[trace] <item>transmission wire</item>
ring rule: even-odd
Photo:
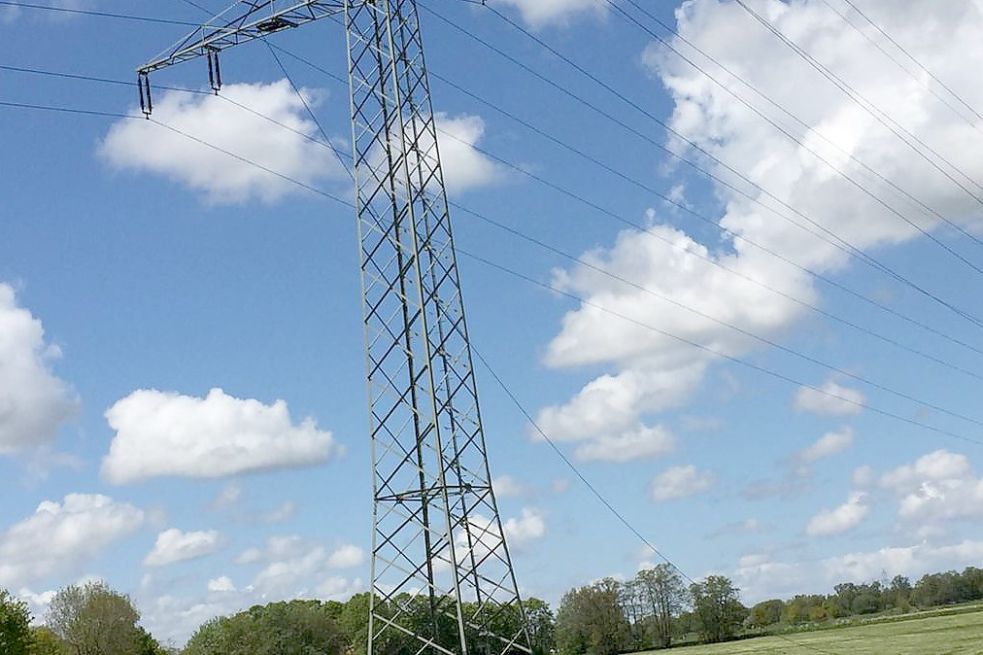
[[[720,68],[729,75],[790,118],[803,128],[814,134],[890,188],[978,245],[983,245],[983,240],[910,193],[820,132],[712,56],[694,44],[641,6],[634,0],[626,0],[629,4],[648,17]],[[796,136],[767,116],[759,109],[737,94],[708,71],[693,61],[618,5],[612,0],[605,0],[627,21],[637,27],[672,51],[680,58],[781,133],[808,152],[845,180],[951,254],[973,268],[976,266],[874,194],[807,144],[804,140]],[[973,195],[974,199],[983,207],[983,200]]]
[[[474,260],[523,280],[531,284],[621,318],[626,321],[707,353],[712,356],[733,362],[791,384],[898,421],[952,438],[983,446],[983,441],[879,408],[866,402],[843,396],[801,381],[781,373],[687,338],[682,337],[598,304],[565,290],[541,281],[458,247],[459,252]],[[306,190],[329,199],[350,209],[356,209],[354,204],[337,196],[258,163],[155,119],[149,119],[152,123],[265,172],[271,174]],[[76,108],[0,101],[0,106],[65,113],[138,120],[146,120],[141,116],[111,112],[93,111]]]
[[[654,146],[664,151],[670,156],[691,167],[785,221],[839,249],[851,256],[882,272],[946,308],[979,327],[983,327],[983,320],[956,306],[900,274],[848,243],[824,226],[758,185],[735,169],[715,158],[695,143],[689,143],[751,186],[838,241],[834,242],[826,239],[744,191],[668,148],[609,113],[505,52],[499,48],[453,22],[422,3],[420,7],[462,34],[486,47],[528,73]],[[540,42],[546,47],[551,47],[526,31],[529,37]],[[652,115],[654,121],[672,130]],[[557,53],[560,58],[564,55]]]

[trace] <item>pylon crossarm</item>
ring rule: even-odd
[[[139,68],[138,72],[144,75],[186,61],[205,56],[211,51],[216,52],[252,41],[286,29],[292,28],[324,18],[340,14],[344,9],[344,0],[294,0],[290,2],[271,0],[243,0],[209,20],[152,60]]]

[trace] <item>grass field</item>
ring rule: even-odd
[[[708,646],[692,646],[663,651],[649,651],[650,655],[669,652],[681,655],[807,655],[811,653],[825,653],[829,655],[983,655],[983,611],[951,615],[927,617],[894,622],[885,622],[868,625],[790,634],[783,637],[770,636]]]

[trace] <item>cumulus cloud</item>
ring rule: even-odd
[[[276,172],[310,185],[343,176],[342,168],[331,150],[312,141],[317,134],[317,126],[308,116],[303,102],[287,79],[268,84],[231,84],[223,87],[222,95],[290,128],[293,132],[277,126],[214,95],[166,92],[155,99],[154,118],[172,127]],[[159,174],[179,182],[204,195],[211,203],[239,203],[254,198],[271,203],[290,193],[304,192],[301,188],[284,179],[147,121],[125,119],[113,124],[98,151],[112,165],[120,169]],[[324,92],[302,89],[305,101],[315,107],[324,96]]]
[[[602,435],[577,448],[574,453],[580,461],[596,461],[625,462],[645,458],[661,457],[673,451],[675,444],[675,437],[663,426],[648,427],[643,426],[617,435]]]
[[[768,598],[787,597],[806,589],[823,590],[842,582],[864,583],[876,579],[901,575],[915,578],[929,572],[961,568],[978,564],[983,555],[983,541],[964,540],[953,544],[939,546],[923,543],[906,546],[890,546],[871,551],[858,551],[826,558],[818,562],[789,562],[777,561],[769,554],[757,554],[742,559],[733,576],[736,584],[741,589],[744,602],[751,604]]]
[[[0,586],[15,589],[56,574],[76,571],[111,545],[131,535],[145,524],[145,512],[131,505],[117,502],[104,495],[69,494],[61,502],[47,501],[40,503],[33,515],[15,524],[0,534]]]
[[[237,590],[232,580],[226,576],[222,576],[218,578],[209,580],[207,586],[209,592],[225,593],[226,592],[235,592]]]
[[[496,496],[500,498],[510,498],[521,497],[527,494],[529,491],[527,487],[512,476],[506,474],[493,478],[492,485]]]
[[[530,542],[544,537],[546,533],[546,524],[544,516],[540,511],[532,508],[523,508],[519,517],[511,517],[506,520],[503,527],[509,545],[520,548]]]
[[[865,396],[861,391],[842,386],[832,381],[828,381],[820,387],[815,388],[805,387],[800,387],[795,396],[794,405],[797,410],[824,416],[842,416],[859,414],[862,410],[861,404],[865,402]]]
[[[116,433],[107,456],[103,459],[102,474],[110,483],[123,484],[160,476],[177,476],[209,478],[256,471],[321,464],[342,451],[330,433],[319,430],[313,418],[307,418],[296,425],[292,422],[286,402],[279,400],[268,406],[256,400],[235,398],[218,389],[212,389],[204,399],[154,390],[138,390],[114,404],[106,413],[107,420]]]
[[[61,354],[58,347],[45,342],[42,323],[26,309],[18,305],[16,294],[11,286],[0,282],[0,455],[11,453],[48,444],[54,439],[59,427],[76,413],[79,402],[69,385],[52,374],[51,365]]]
[[[362,549],[354,545],[346,544],[333,551],[329,557],[327,563],[330,568],[338,569],[351,568],[359,566],[365,562],[365,554]]]
[[[565,24],[575,17],[585,14],[599,16],[606,15],[608,4],[603,0],[494,0],[495,4],[513,7],[519,11],[524,21],[534,27],[539,28],[551,24]]]
[[[671,468],[656,476],[651,485],[651,498],[658,502],[684,498],[705,492],[713,486],[714,478],[712,473],[705,471],[700,471],[693,465]]]
[[[899,502],[898,515],[904,521],[925,527],[942,524],[947,521],[983,519],[983,479],[976,476],[967,457],[942,449],[918,458],[914,463],[899,467],[883,475],[880,481],[881,486],[894,492]]]
[[[810,466],[823,459],[837,455],[850,449],[853,444],[853,428],[844,427],[832,432],[828,432],[807,447],[796,453],[791,457],[791,463],[796,467],[796,472],[800,475],[808,475],[812,472]]]
[[[239,557],[238,563],[261,564],[263,568],[256,574],[250,588],[261,597],[270,599],[292,595],[296,597],[336,597],[353,593],[362,583],[357,580],[348,580],[338,576],[336,570],[360,566],[364,561],[365,553],[357,546],[346,544],[330,549],[321,543],[296,536],[281,536],[270,538],[263,549],[251,549]]]
[[[847,532],[857,527],[869,514],[870,509],[866,502],[866,494],[857,492],[850,495],[847,502],[833,509],[826,509],[821,511],[810,520],[806,529],[807,534],[811,536],[833,536]]]
[[[538,509],[527,507],[522,509],[519,516],[506,518],[502,524],[502,530],[487,516],[480,514],[469,515],[470,533],[461,527],[455,531],[455,552],[459,562],[470,555],[478,562],[486,560],[488,555],[502,546],[503,534],[509,548],[514,551],[521,551],[535,541],[544,537],[547,532],[547,525],[544,514]],[[448,560],[442,560],[438,562],[439,572],[446,573],[449,569]]]
[[[458,194],[468,190],[494,184],[504,179],[505,174],[501,167],[488,157],[474,149],[485,135],[485,122],[480,116],[472,115],[452,116],[439,111],[435,116],[438,133],[437,137],[445,183],[450,194]]]
[[[780,340],[804,315],[803,307],[748,281],[759,280],[805,302],[817,303],[817,292],[809,276],[748,244],[750,240],[823,274],[837,274],[851,262],[841,249],[778,217],[733,190],[717,183],[713,189],[721,202],[720,225],[733,233],[711,249],[680,230],[653,221],[649,231],[622,232],[610,247],[586,253],[590,263],[757,335]],[[621,399],[612,416],[624,426],[666,407],[644,402],[646,386],[638,378],[661,374],[673,382],[667,405],[681,405],[699,385],[712,359],[708,354],[600,310],[600,306],[736,357],[762,347],[737,332],[653,297],[649,292],[578,265],[557,275],[557,283],[588,301],[567,314],[545,357],[550,366],[601,365],[610,370],[588,384],[569,404],[552,407],[560,424],[577,424],[577,416],[591,414],[582,404],[603,406],[608,397]],[[974,230],[983,226],[978,203],[913,154],[900,141],[730,1],[691,0],[676,11],[679,32],[804,120],[806,127],[789,127],[790,132],[838,163],[851,177],[870,178],[859,165],[828,149],[814,135],[820,132],[954,221]],[[835,173],[715,84],[656,42],[645,50],[643,62],[668,91],[675,105],[670,121],[672,129],[820,224],[865,251],[888,247],[920,237],[919,232]],[[975,179],[983,179],[983,160],[978,155],[976,128],[957,120],[919,83],[905,76],[818,0],[789,3],[776,0],[748,1],[864,94],[891,111],[920,139],[935,146]],[[983,52],[977,35],[983,27],[983,16],[964,3],[940,9],[938,3],[922,0],[905,4],[904,12],[882,7],[888,29],[915,48],[914,55],[965,92],[970,103],[983,106],[983,89],[968,72],[983,66]],[[800,399],[801,409],[835,415],[855,414],[860,407],[805,390]],[[701,160],[720,178],[731,181],[734,174],[673,136],[672,148]],[[754,199],[775,207],[774,200],[746,184],[735,184]],[[763,102],[722,74],[728,85],[752,104]],[[858,392],[829,384],[822,388],[856,401]],[[914,220],[928,230],[936,230],[940,221],[917,215]],[[702,256],[745,276],[740,277],[708,264]],[[584,395],[603,383],[605,394]],[[678,38],[679,51],[692,52]]]
[[[332,550],[317,542],[294,536],[271,537],[262,548],[249,549],[247,558],[239,557],[239,564],[245,559],[260,568],[249,582],[237,585],[230,576],[225,575],[208,580],[201,593],[178,596],[149,588],[142,590],[143,596],[137,598],[143,612],[143,623],[160,639],[184,643],[197,627],[216,616],[229,615],[258,604],[297,599],[344,600],[364,589],[361,579],[339,576],[338,569],[348,567],[365,555],[356,546],[342,545]]]
[[[172,528],[159,533],[154,547],[144,560],[145,565],[153,567],[160,567],[175,563],[204,557],[218,550],[221,546],[221,535],[216,531],[212,530],[208,531],[184,532]]]

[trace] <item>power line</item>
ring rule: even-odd
[[[770,22],[749,6],[742,0],[735,0],[747,13],[801,58],[808,63],[867,113],[889,130],[917,154],[949,179],[971,197],[983,206],[983,199],[968,189],[935,161],[913,145],[913,140],[968,181],[979,189],[983,190],[983,186],[926,143],[919,137],[912,133],[848,84],[804,49],[785,35]]]
[[[974,377],[977,375],[959,366],[913,348],[829,312],[726,265],[712,257],[688,251],[688,255],[704,260],[708,263],[811,310],[825,317],[857,330],[908,352]],[[620,223],[633,227],[671,246],[675,245],[665,237],[646,226],[630,220],[603,207],[530,171],[527,167],[520,166],[471,143],[467,143],[451,133],[438,128],[441,134],[468,146],[480,153],[553,190],[569,197]],[[823,276],[828,283],[841,288],[875,305],[892,314],[900,316],[913,323],[982,355],[983,350],[961,340],[954,339],[919,321],[906,317],[901,313],[851,290],[836,282]],[[277,46],[271,46],[340,83],[344,80],[303,57]],[[659,197],[687,211],[704,221],[719,227],[716,223],[658,192],[645,187]],[[780,259],[812,275],[818,275],[769,249],[758,246]],[[520,119],[515,119],[541,134],[546,134]],[[551,139],[580,154],[580,151],[546,135]],[[736,238],[748,241],[741,235],[724,230]],[[590,159],[611,171],[607,166],[595,159]],[[466,207],[458,205],[462,210],[470,212]],[[478,97],[456,86],[473,97]],[[432,74],[445,82],[438,74]]]
[[[842,0],[847,4],[871,25],[891,43],[903,53],[932,79],[955,98],[979,119],[983,121],[983,116],[972,106],[967,102],[955,91],[927,68],[902,45],[858,7],[855,3],[850,0]]]
[[[545,242],[456,203],[452,203],[455,207],[472,215],[512,235],[603,275],[719,325],[790,355],[895,396],[962,420],[982,426],[983,421],[924,401],[823,361],[746,329],[677,300],[668,295],[629,279],[610,270],[592,263]],[[983,381],[983,376],[967,371],[962,371],[975,378]]]
[[[734,356],[688,338],[677,335],[549,284],[465,250],[458,248],[461,253],[472,259],[536,286],[566,297],[681,343],[702,351],[713,357],[726,360],[798,387],[805,388],[819,394],[904,423],[956,439],[983,446],[983,442],[963,434],[934,426],[869,404],[869,403],[840,395],[754,363],[740,357]],[[240,161],[297,186],[354,210],[353,203],[270,168],[199,138],[163,122],[151,118],[151,122],[190,140]],[[0,101],[0,106],[65,113],[137,120],[146,120],[141,116],[113,112],[91,111],[78,108]]]
[[[930,84],[927,84],[899,61],[896,57],[885,49],[880,43],[852,21],[845,13],[833,6],[829,0],[822,0],[823,3],[845,23],[898,67],[902,71],[912,79],[917,82],[966,124],[982,134],[983,130],[979,126],[957,109]],[[872,22],[848,0],[843,0],[863,17],[883,35],[897,45],[884,31]],[[928,75],[938,83],[937,78],[906,51],[901,50]],[[983,121],[983,116],[981,116],[959,97],[955,96],[962,104],[970,109],[979,118]],[[950,94],[955,95],[951,90],[942,85]]]
[[[783,219],[870,265],[980,327],[983,327],[983,320],[961,309],[920,286],[884,265],[840,238],[829,230],[750,180],[694,143],[687,141],[691,145],[722,165],[743,180],[819,229],[836,239],[838,243],[827,240],[753,197],[655,141],[587,101],[538,73],[501,50],[463,29],[428,7],[420,5],[426,10],[446,23],[506,58],[530,73],[546,82],[659,148],[675,158]],[[115,18],[127,18],[149,22],[161,22],[200,26],[200,23],[189,23],[165,19],[57,8],[66,12]],[[584,70],[538,38],[526,31],[503,15],[499,14],[505,20],[555,54],[579,69]],[[53,9],[42,5],[31,5],[0,0],[0,4],[15,5],[41,9]],[[651,118],[671,131],[674,131],[649,113]],[[191,0],[183,0],[189,4],[206,11]],[[595,77],[590,76],[601,84],[607,86]],[[645,110],[633,103],[641,112]]]
[[[50,5],[43,5],[5,0],[0,0],[0,5],[28,9],[97,17],[118,19],[139,22],[198,27],[202,27],[201,23],[190,22],[157,17],[152,17],[79,9]]]
[[[735,331],[832,371],[854,379],[902,398],[967,421],[983,424],[977,420],[921,400],[826,363],[705,313],[660,293],[589,263],[575,256],[499,222],[459,203],[451,202],[455,207],[477,218],[511,234],[604,274]],[[812,310],[824,316],[898,348],[977,379],[983,380],[983,376],[962,367],[908,346],[874,331],[837,316],[721,264],[715,259],[687,252],[742,278]],[[9,69],[28,72],[37,72],[75,79],[117,83],[115,80],[81,75],[60,74],[17,67],[0,66]],[[672,246],[672,242],[648,228],[611,213],[609,215],[650,235]],[[477,149],[482,153],[520,172],[525,172],[522,168],[483,150]],[[345,169],[349,170],[346,161],[336,149],[314,139],[317,144],[330,148]],[[240,103],[233,104],[262,117],[269,118]],[[304,134],[270,118],[273,123],[298,134]],[[465,143],[453,134],[441,131],[447,137]],[[307,63],[313,65],[297,55],[292,55]],[[539,180],[548,185],[553,186],[549,181]],[[591,207],[601,208],[591,203]],[[133,83],[119,82],[128,85]]]
[[[300,89],[296,84],[273,47],[265,37],[263,41],[267,48],[291,86],[296,95],[303,105],[307,113],[314,122],[324,140],[340,164],[346,172],[351,180],[354,181],[354,173],[348,165],[327,134],[320,121],[315,114]]]
[[[934,426],[869,404],[869,403],[840,395],[801,381],[781,373],[682,336],[677,335],[582,297],[566,290],[542,281],[471,252],[458,248],[459,252],[472,259],[531,284],[616,317],[642,328],[702,351],[714,358],[720,358],[799,387],[804,388],[844,403],[914,426],[979,446],[983,446],[983,441],[963,434]]]
[[[766,204],[760,199],[737,187],[696,163],[682,156],[584,98],[578,95],[499,48],[440,14],[426,5],[420,4],[422,8],[452,28],[509,61],[529,74],[609,120],[623,129],[665,152],[669,155],[783,220],[808,233],[905,285],[979,327],[983,327],[983,320],[926,289],[844,240],[827,228],[748,178],[744,174],[718,159],[697,144],[688,140],[656,117],[626,98],[627,102],[632,103],[656,122],[754,188],[835,240],[827,239]],[[540,39],[509,20],[509,22],[529,37],[571,65],[583,69]],[[586,75],[598,79],[585,70]],[[597,80],[599,84],[607,86],[603,81]],[[619,94],[617,90],[612,89],[612,93]]]
[[[490,364],[477,347],[472,343],[472,351],[512,403],[551,449],[600,503],[651,552],[665,562],[691,585],[698,583],[653,543],[619,510],[600,491],[572,461],[543,429],[509,386]],[[809,644],[800,642],[780,633],[771,635],[797,647],[828,655],[837,655],[834,653]]]
[[[983,245],[983,240],[948,218],[867,164],[850,151],[844,149],[738,74],[642,7],[634,0],[626,0],[629,4],[658,24],[768,103],[790,118],[801,127],[815,135],[894,191],[978,245]],[[807,151],[826,166],[859,190],[870,197],[904,222],[971,267],[976,268],[973,264],[881,199],[810,146],[802,139],[797,137],[727,86],[704,68],[695,62],[623,9],[612,0],[605,0],[627,21],[658,41],[684,61],[781,133]]]
[[[839,282],[828,276],[800,264],[772,249],[727,228],[684,203],[662,193],[653,187],[619,170],[615,169],[604,162],[494,103],[452,81],[436,72],[431,71],[431,76],[461,93],[508,118],[534,133],[586,160],[625,181],[653,195],[702,222],[714,227],[735,240],[739,240],[835,288],[879,309],[944,339],[983,355],[983,350],[896,310]],[[809,304],[810,309],[823,313],[821,309]]]

